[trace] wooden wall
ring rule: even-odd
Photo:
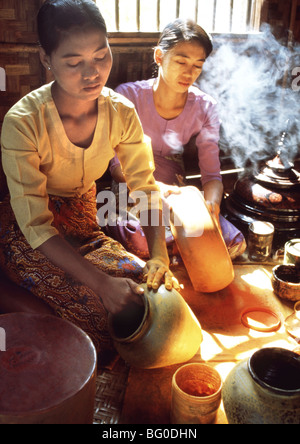
[[[288,38],[288,30],[290,29],[293,31],[294,37],[296,41],[300,42],[300,0],[265,0],[264,3],[262,13],[262,21],[268,23],[272,26],[273,33],[279,38]]]
[[[299,44],[300,42],[300,0],[294,0],[294,4],[293,6],[291,16],[292,14],[291,20],[293,24],[293,19],[294,21],[294,26],[293,30],[295,38],[295,39]]]
[[[128,35],[114,33],[109,35],[109,40],[113,55],[113,68],[108,83],[109,87],[114,88],[122,83],[143,79],[152,78],[154,71],[154,66],[153,49],[157,44],[159,37],[159,33],[154,33],[144,34],[142,40],[137,33],[127,34]]]
[[[0,91],[0,129],[5,114],[12,105],[22,97],[34,89],[38,88],[44,82],[43,71],[40,65],[37,44],[36,21],[36,16],[42,0],[0,0],[0,67],[4,68],[6,73],[6,91]]]

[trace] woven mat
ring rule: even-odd
[[[96,383],[96,392],[94,416],[94,424],[118,424],[119,422],[128,379],[129,367],[120,358],[112,370],[102,370],[100,375],[98,375]]]

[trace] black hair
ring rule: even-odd
[[[37,20],[39,40],[39,44],[45,51],[47,55],[51,55],[51,53],[57,49],[64,34],[73,28],[83,29],[98,29],[107,35],[107,30],[105,21],[98,7],[93,0],[46,0],[40,9],[38,15]]]
[[[213,50],[212,38],[205,30],[194,21],[189,19],[187,20],[178,19],[173,22],[167,25],[163,31],[161,35],[157,46],[162,49],[162,51],[166,52],[170,50],[178,44],[185,42],[196,42],[203,47],[206,53],[206,58],[210,55]]]

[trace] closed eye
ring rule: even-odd
[[[74,68],[78,67],[80,64],[80,62],[76,63],[78,64],[68,64],[69,67]]]

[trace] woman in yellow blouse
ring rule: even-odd
[[[133,106],[129,101],[105,87],[112,65],[112,57],[107,38],[106,24],[93,0],[46,0],[39,12],[38,21],[41,61],[46,68],[52,71],[55,81],[29,94],[18,102],[5,117],[1,138],[3,168],[7,178],[10,194],[2,204],[0,219],[0,265],[13,280],[50,304],[59,315],[76,323],[90,335],[99,351],[104,351],[111,346],[106,326],[107,312],[116,313],[132,302],[140,303],[143,290],[139,285],[146,274],[148,286],[156,290],[163,280],[168,289],[179,286],[170,271],[163,227],[144,227],[152,258],[143,266],[117,243],[103,234],[96,223],[96,192],[95,181],[103,175],[116,152],[118,154],[130,191],[144,191],[148,196],[159,190],[152,175],[154,167],[150,140],[145,137]],[[155,211],[161,212],[158,204]]]

